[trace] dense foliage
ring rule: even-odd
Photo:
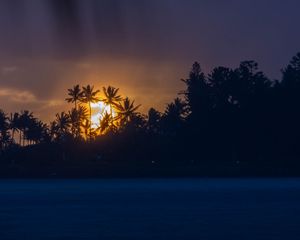
[[[151,108],[146,115],[139,113],[134,101],[120,95],[118,89],[110,86],[101,90],[103,98],[99,97],[99,90],[95,90],[93,86],[76,86],[68,90],[67,101],[75,105],[70,111],[57,114],[55,121],[48,125],[35,118],[31,112],[25,111],[8,115],[0,110],[0,139],[2,176],[27,176],[113,176],[132,175],[136,176],[165,175],[300,175],[300,53],[298,53],[282,71],[282,79],[278,81],[268,79],[266,75],[258,69],[258,64],[252,60],[243,62],[235,69],[223,67],[214,68],[207,76],[201,69],[199,63],[194,63],[187,79],[183,79],[186,87],[173,102],[169,103],[163,113]],[[92,118],[91,103],[103,102],[106,110],[101,113],[101,120],[98,126],[92,126]]]

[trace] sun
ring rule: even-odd
[[[111,110],[110,106],[109,106],[105,104],[101,101],[95,103],[91,103],[92,113],[91,121],[91,125],[92,129],[95,129],[99,127],[101,122],[101,120],[105,114],[106,113],[111,114]],[[112,115],[115,116],[116,114],[113,108],[112,110]]]

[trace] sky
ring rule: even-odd
[[[161,110],[186,86],[179,79],[186,78],[193,62],[198,60],[206,74],[215,66],[237,67],[241,60],[257,60],[260,68],[272,79],[280,79],[280,71],[300,49],[299,13],[300,1],[294,0],[167,0],[0,0],[0,107],[7,112],[12,112],[28,109],[44,121],[51,121],[56,113],[71,107],[64,100],[67,96],[67,89],[76,84],[84,85],[91,84],[100,89],[104,86],[111,85],[120,88],[120,93],[135,100],[137,104],[142,104],[141,110],[145,112],[151,106]]]

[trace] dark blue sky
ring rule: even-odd
[[[296,0],[225,0],[86,0],[1,0],[0,6],[0,95],[1,107],[7,111],[18,110],[26,108],[32,109],[44,119],[49,120],[49,114],[66,108],[64,101],[66,89],[76,83],[86,84],[90,83],[100,88],[104,85],[112,84],[121,88],[122,93],[133,97],[147,109],[151,104],[161,109],[170,101],[183,86],[179,79],[186,76],[192,63],[197,60],[207,73],[214,66],[221,65],[235,67],[242,60],[257,60],[261,69],[272,78],[280,78],[280,69],[284,67],[293,55],[300,50],[299,12],[300,1]]]

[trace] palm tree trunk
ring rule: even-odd
[[[92,129],[91,131],[92,127],[92,119],[91,121],[92,115],[91,106],[91,102],[89,102],[89,111],[90,117],[90,121],[89,125],[90,123],[89,130],[89,138],[91,142],[91,133]]]
[[[22,131],[20,129],[19,142],[20,147],[21,146],[22,136]]]

